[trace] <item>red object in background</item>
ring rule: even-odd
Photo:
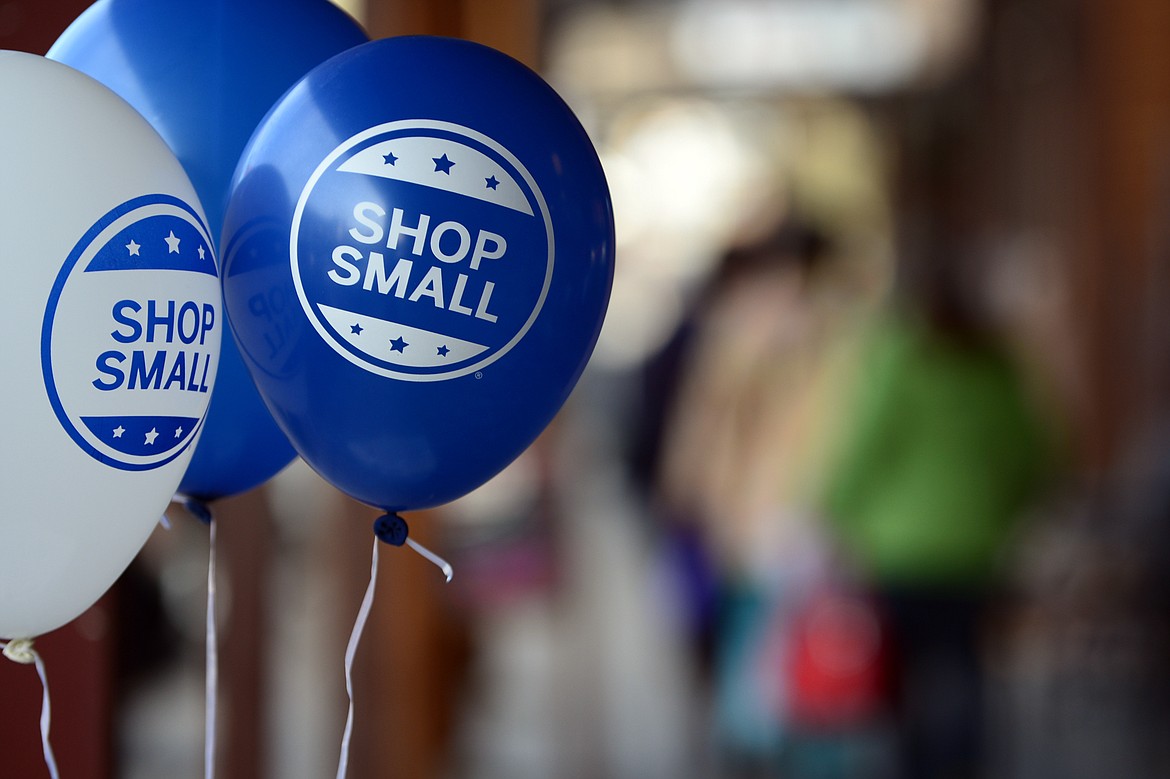
[[[66,626],[36,639],[33,646],[43,659],[49,684],[52,716],[50,739],[61,776],[71,779],[107,779],[111,777],[113,726],[112,719],[113,627],[109,595]],[[34,666],[18,664],[0,656],[0,776],[22,779],[40,779],[49,777],[42,751],[40,729],[42,695],[41,684]]]
[[[887,700],[888,646],[879,611],[873,599],[863,594],[839,588],[827,588],[815,593],[796,615],[789,633],[788,669],[788,714],[793,726],[813,730],[841,729],[867,722],[880,712]]]

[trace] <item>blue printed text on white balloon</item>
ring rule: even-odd
[[[101,375],[92,382],[95,388],[106,392],[121,389],[136,390],[181,390],[207,393],[209,388],[208,380],[211,356],[208,352],[188,347],[203,347],[216,324],[215,308],[209,303],[148,300],[145,305],[135,300],[123,299],[113,305],[111,316],[116,326],[110,333],[111,338],[120,344],[166,344],[168,348],[122,350],[112,349],[104,351],[97,357],[96,368]]]

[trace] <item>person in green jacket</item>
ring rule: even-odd
[[[893,641],[894,701],[902,758],[902,775],[910,779],[956,779],[979,776],[982,706],[980,658],[981,620],[994,587],[997,568],[1021,515],[1037,495],[1049,469],[1049,438],[1046,425],[1032,405],[1019,373],[1002,348],[941,308],[920,313],[899,312],[886,315],[871,329],[861,358],[854,404],[848,413],[843,446],[828,479],[823,507],[848,559],[877,593]]]
[[[891,316],[873,330],[862,365],[860,387],[844,452],[830,479],[826,506],[849,549],[873,580],[887,587],[926,587],[943,591],[978,593],[991,581],[1006,539],[1047,469],[1047,435],[1009,358],[989,344],[963,340],[931,329],[910,318]]]

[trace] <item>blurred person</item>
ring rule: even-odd
[[[673,351],[680,361],[658,448],[657,490],[675,538],[690,543],[686,561],[691,577],[714,577],[711,652],[715,738],[725,767],[736,776],[775,772],[786,743],[784,628],[802,589],[818,578],[823,556],[813,507],[832,418],[836,366],[842,362],[844,324],[853,309],[834,281],[828,237],[799,218],[789,217],[764,238],[728,250],[705,290]]]
[[[985,618],[995,599],[1000,564],[1020,516],[1042,489],[1050,467],[1050,433],[1026,392],[1023,379],[979,309],[980,300],[964,259],[953,253],[910,268],[902,299],[873,323],[860,356],[857,386],[846,416],[849,422],[826,486],[824,507],[851,562],[876,591],[893,646],[894,710],[899,735],[900,771],[908,779],[962,779],[981,776],[984,702],[981,651]]]

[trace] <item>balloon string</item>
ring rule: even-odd
[[[373,530],[376,538],[385,543],[395,546],[409,545],[414,551],[441,569],[448,583],[453,579],[453,568],[447,561],[433,552],[409,537],[409,525],[398,513],[391,512],[378,517],[373,524]]]
[[[205,779],[213,779],[215,766],[218,676],[218,651],[216,605],[216,523],[213,519],[207,523],[209,528],[209,553],[207,587],[205,669],[205,728],[204,773]]]
[[[440,568],[445,576],[448,583],[453,579],[453,567],[444,559],[409,537],[404,542],[422,556]]]
[[[218,685],[218,643],[216,609],[216,524],[213,511],[208,504],[199,499],[176,493],[174,500],[181,503],[190,515],[208,527],[209,541],[205,635],[205,722],[204,773],[205,779],[212,779],[214,775],[216,749]],[[170,529],[169,520],[163,514],[164,526]]]
[[[21,664],[34,664],[42,686],[42,705],[40,719],[40,729],[44,761],[52,779],[59,779],[59,772],[50,742],[51,709],[49,688],[46,671],[42,658],[33,648],[31,639],[15,639],[5,643],[0,643],[0,650],[6,658]]]
[[[356,651],[369,616],[374,598],[377,576],[379,553],[378,547],[379,541],[375,539],[373,545],[370,579],[364,596],[346,649],[344,670],[346,689],[349,701],[348,712],[344,730],[338,767],[336,775],[337,779],[344,779],[348,769],[349,755],[354,719],[354,699],[352,679],[352,668]]]

